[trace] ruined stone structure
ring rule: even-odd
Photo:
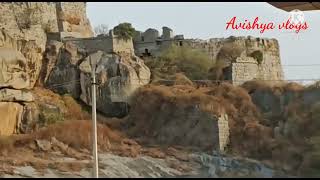
[[[217,120],[218,132],[218,140],[219,148],[218,148],[221,152],[225,152],[226,148],[229,143],[230,130],[229,129],[228,117],[227,114],[222,114],[218,121]]]
[[[88,54],[93,53],[99,51],[103,51],[109,53],[125,53],[134,54],[134,49],[132,41],[132,39],[125,40],[117,37],[118,36],[114,35],[113,30],[110,30],[108,35],[104,35],[96,37],[83,38],[65,37],[60,40],[65,43],[71,43],[75,45],[80,49],[83,51],[87,52]],[[54,39],[52,40],[56,40],[58,39]]]
[[[193,48],[202,50],[209,55],[209,57],[223,68],[223,75],[222,80],[229,80],[233,83],[237,85],[241,84],[247,81],[254,79],[265,80],[271,83],[276,83],[282,81],[284,78],[280,57],[279,46],[277,39],[257,38],[247,36],[249,37],[240,37],[218,38],[209,39],[208,41],[200,40],[196,40],[190,39],[183,41],[184,45],[189,46]]]
[[[158,56],[172,44],[189,47],[200,50],[207,54],[213,62],[219,63],[223,69],[223,76],[218,80],[229,80],[236,85],[244,83],[246,81],[254,79],[267,80],[271,82],[275,82],[283,80],[283,71],[281,65],[278,41],[275,39],[244,37],[214,38],[208,40],[192,39],[184,39],[183,35],[174,36],[172,30],[166,27],[163,27],[163,33],[161,37],[156,29],[147,29],[144,33],[138,32],[134,40],[135,53],[140,56]]]
[[[170,28],[166,27],[162,27],[163,32],[161,36],[160,36],[158,31],[155,29],[148,28],[150,29],[148,29],[144,32],[137,31],[133,41],[134,42],[135,54],[139,56],[150,55],[156,56],[160,54],[163,50],[168,48],[171,44],[175,43],[178,45],[182,45],[182,40],[184,39],[183,35],[178,35],[174,36],[173,32]]]

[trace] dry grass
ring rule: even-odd
[[[266,84],[261,81],[252,81],[244,84],[243,86],[247,92],[251,93],[255,91],[260,91],[257,93],[268,93],[278,99],[280,104],[280,98],[284,98],[281,104],[282,109],[279,114],[278,109],[271,109],[269,114],[279,116],[278,119],[285,123],[287,128],[283,129],[281,139],[280,137],[275,140],[268,140],[269,144],[265,144],[265,147],[269,148],[272,154],[272,160],[276,167],[287,171],[293,174],[309,177],[318,176],[317,168],[319,168],[319,152],[320,147],[318,141],[311,142],[312,139],[319,136],[318,130],[320,126],[319,120],[320,116],[320,106],[316,96],[309,104],[303,96],[310,91],[314,91],[309,94],[310,99],[313,93],[316,94],[318,87],[319,89],[318,82],[307,87],[297,83],[286,83],[286,82],[275,84],[277,85]],[[258,135],[260,134],[254,130],[261,128],[267,128],[256,124],[252,124],[246,128],[245,132],[252,137],[257,136],[261,138],[253,140],[245,136],[243,138],[247,139],[247,141],[243,141],[243,147],[249,149],[253,149],[252,144],[260,144],[262,139],[268,136]],[[256,143],[246,144],[246,143],[251,141]],[[273,124],[275,125],[270,127],[273,128],[279,124]],[[274,116],[270,116],[270,118],[275,118]],[[270,129],[264,132],[272,130]]]
[[[50,125],[35,132],[31,134],[24,135],[20,135],[4,138],[3,136],[0,140],[0,151],[5,153],[6,152],[12,152],[17,148],[27,148],[37,139],[46,140],[50,141],[53,136],[58,140],[71,147],[77,150],[86,149],[91,149],[92,143],[91,139],[92,135],[92,126],[91,121],[83,120],[70,120]],[[98,123],[98,144],[100,149],[103,150],[109,149],[112,142],[113,143],[120,144],[124,137],[124,135],[118,131],[112,130],[106,126]]]
[[[83,109],[80,104],[75,101],[72,97],[68,95],[64,95],[63,97],[62,95],[62,100],[64,101],[67,111],[65,115],[65,118],[69,120],[87,120],[91,118],[90,114]]]
[[[267,157],[269,149],[264,146],[272,140],[272,134],[268,128],[264,128],[258,123],[261,116],[260,112],[252,102],[250,97],[246,90],[240,87],[236,87],[228,83],[223,83],[219,85],[212,85],[209,87],[197,88],[193,86],[185,85],[161,86],[149,85],[144,87],[139,90],[134,98],[128,122],[129,130],[129,134],[139,137],[148,137],[161,144],[176,145],[193,146],[205,150],[212,149],[215,145],[213,139],[207,138],[209,134],[213,132],[211,118],[215,115],[219,115],[225,112],[229,117],[229,125],[231,133],[231,137],[232,151],[242,154],[249,155],[256,155],[258,151]],[[199,107],[196,111],[200,113],[192,114],[194,106]],[[244,145],[244,140],[249,145]],[[250,131],[255,131],[255,133],[250,133]],[[255,123],[255,126],[250,125]]]
[[[208,71],[210,67],[214,66],[214,63],[205,52],[183,46],[183,47],[173,45],[169,48],[158,57],[154,59],[152,58],[146,59],[145,63],[150,69],[152,73],[152,81],[158,78],[163,79],[167,79],[171,76],[177,73],[183,73],[187,77],[193,80],[198,79],[203,79],[207,78]]]
[[[35,102],[49,104],[59,107],[60,110],[66,110],[66,106],[65,106],[64,102],[59,94],[57,94],[52,91],[51,90],[39,87],[35,87],[32,91],[35,97]]]
[[[304,86],[298,83],[294,82],[280,82],[275,84],[264,82],[266,81],[254,80],[253,81],[249,81],[244,83],[242,86],[245,89],[250,93],[256,90],[265,91],[269,91],[275,94],[276,95],[280,95],[285,93],[286,92],[299,92],[304,90],[305,88]]]
[[[14,142],[15,142],[13,138],[14,137],[7,137],[1,136],[0,139],[0,151],[1,155],[7,155],[9,153],[14,151]]]
[[[204,148],[215,145],[207,142],[214,137],[208,137],[204,132],[211,133],[207,131],[213,127],[208,127],[197,135],[198,139],[195,139],[191,134],[185,134],[189,131],[198,131],[205,123],[201,121],[208,120],[207,116],[210,114],[218,114],[221,109],[215,107],[219,107],[219,102],[215,98],[200,92],[200,90],[196,90],[194,87],[182,85],[178,85],[170,87],[166,86],[156,86],[150,85],[140,90],[133,101],[134,103],[132,106],[129,119],[128,126],[131,125],[129,133],[132,135],[139,137],[148,137],[156,139],[157,143],[172,144],[177,143],[181,145],[194,145],[200,148]],[[188,113],[191,117],[193,112],[196,105],[199,105],[199,110],[194,111],[201,112],[203,113],[192,119],[187,116]],[[179,139],[185,137],[184,141]],[[205,120],[200,120],[202,116]],[[215,120],[211,119],[211,124]],[[201,123],[197,124],[198,119]]]
[[[34,135],[36,139],[45,139],[50,140],[51,137],[56,137],[56,139],[68,145],[73,148],[78,149],[84,148],[91,149],[92,141],[91,139],[92,135],[92,125],[91,121],[85,120],[71,120],[60,123],[54,124],[43,129],[35,133]],[[118,132],[113,131],[104,125],[98,124],[98,130],[97,128],[98,136],[98,144],[101,149],[109,149],[110,143],[115,142],[120,142],[123,136]]]

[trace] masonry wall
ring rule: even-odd
[[[229,129],[228,118],[227,114],[223,114],[218,120],[218,129],[219,145],[219,149],[222,153],[223,152],[225,151],[227,146],[229,143],[229,139],[230,133]]]
[[[65,40],[65,42],[70,42],[74,44],[76,44],[76,46],[88,52],[89,53],[93,53],[99,50],[107,52],[113,52],[112,39],[108,37],[106,38],[74,38]]]
[[[64,42],[70,42],[76,45],[77,47],[82,49],[89,53],[93,53],[99,50],[109,53],[118,53],[122,52],[131,53],[129,54],[134,53],[134,51],[133,44],[131,39],[127,40],[119,39],[115,37],[107,36],[103,36],[105,37],[84,38],[66,38],[65,37]]]
[[[279,82],[284,79],[283,71],[281,64],[278,41],[274,39],[259,38],[255,38],[248,36],[250,37],[233,37],[233,41],[232,44],[236,47],[244,47],[244,51],[241,56],[241,58],[239,53],[239,59],[235,59],[231,66],[231,77],[235,84],[240,84],[246,81],[254,79],[266,80],[269,82]],[[207,40],[189,39],[184,41],[184,45],[197,49],[199,49],[207,53],[212,60],[215,61],[217,60],[217,56],[221,49],[228,40],[223,38],[212,38],[214,39]],[[263,54],[263,59],[260,63],[249,55],[255,51],[259,51]]]
[[[232,83],[236,85],[240,85],[247,81],[249,81],[259,76],[259,69],[257,63],[232,63]]]
[[[145,54],[145,49],[147,49],[149,53],[151,53],[153,55],[158,55],[160,51],[160,46],[157,45],[156,42],[139,42],[134,44],[135,54],[138,56],[142,56],[144,52]]]
[[[60,31],[71,32],[76,32],[80,33],[83,37],[93,37],[93,32],[89,21],[86,15],[86,3],[84,2],[58,2],[57,5],[58,12],[57,13],[58,19],[62,25],[62,29],[60,29]]]
[[[113,48],[113,52],[121,52],[134,53],[134,49],[132,39],[126,40],[121,39],[117,38],[113,38],[112,40]]]

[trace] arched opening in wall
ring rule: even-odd
[[[151,56],[151,54],[147,48],[146,48],[143,54],[143,56]]]
[[[183,46],[183,45],[182,41],[179,41],[179,46]]]
[[[263,62],[263,53],[261,51],[257,50],[253,52],[248,56],[252,57],[256,59],[259,65]]]
[[[228,66],[222,69],[223,76],[223,80],[232,80],[232,66]]]

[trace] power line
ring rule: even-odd
[[[276,79],[264,80],[255,79],[249,80],[219,80],[199,79],[191,80],[189,81],[196,82],[211,82],[215,83],[222,82],[227,82],[231,83],[244,82],[256,81],[263,82],[311,82],[311,81],[315,82],[320,81],[320,78],[314,78],[312,79],[293,79],[275,80]],[[45,86],[45,88],[53,89],[56,90],[59,88],[71,85],[78,85],[80,84],[80,80],[71,80],[73,81],[69,81],[61,83],[57,83]],[[176,80],[170,79],[160,79],[155,82],[176,82]],[[15,94],[11,94],[7,96],[0,96],[0,98],[9,98],[14,97],[17,95]],[[149,79],[129,79],[132,80],[138,80],[142,81],[151,80]],[[129,82],[130,85],[142,85],[142,83],[131,83]],[[87,85],[90,85],[90,82],[87,82]],[[122,86],[121,82],[120,84],[119,82],[119,86]],[[97,84],[98,87],[101,85]],[[150,83],[149,81],[148,85]]]
[[[285,67],[286,67],[290,66],[288,67],[293,66],[303,67],[308,66],[320,66],[320,64],[285,64],[287,65],[281,65]]]

